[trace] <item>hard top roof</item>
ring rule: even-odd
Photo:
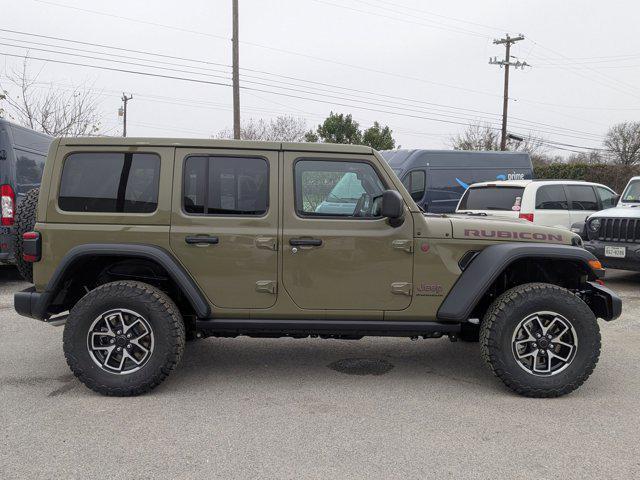
[[[124,137],[64,137],[60,139],[60,145],[75,146],[111,146],[138,147],[151,146],[226,149],[271,150],[283,150],[317,152],[338,153],[354,153],[369,154],[373,152],[373,148],[366,146],[323,143],[268,142],[258,141],[232,140],[179,138]]]

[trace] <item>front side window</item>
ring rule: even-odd
[[[598,201],[593,188],[587,185],[568,185],[566,188],[571,201],[571,210],[577,210],[598,211]]]
[[[151,213],[157,209],[160,168],[160,158],[157,154],[145,153],[129,153],[87,152],[71,154],[65,159],[60,187],[58,202],[60,208],[65,211],[74,212],[134,213]]]
[[[547,185],[539,188],[536,193],[536,209],[543,210],[568,210],[568,204],[563,185]]]
[[[365,218],[376,218],[380,216],[380,206],[384,185],[371,164],[360,162],[305,160],[298,160],[295,165],[296,210],[302,216],[321,216]]]
[[[403,183],[405,187],[410,194],[413,200],[417,202],[422,200],[425,192],[426,184],[426,176],[424,171],[420,170],[416,170],[411,172],[404,178]]]
[[[268,178],[269,172],[267,161],[262,158],[240,157],[192,156],[185,159],[184,176],[183,199],[184,212],[191,214],[222,215],[252,215],[257,216],[265,214],[268,208],[269,186]]]
[[[602,208],[605,209],[613,207],[616,205],[617,199],[615,192],[603,187],[596,187],[602,204]]]
[[[631,182],[626,188],[622,197],[622,202],[627,203],[640,203],[640,180],[635,180]]]

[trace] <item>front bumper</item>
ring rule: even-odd
[[[584,248],[595,255],[606,268],[626,270],[640,271],[640,244],[620,242],[609,242],[597,240],[584,241]],[[625,258],[614,258],[605,256],[605,246],[626,247],[626,254]]]
[[[622,299],[610,289],[595,282],[588,282],[589,287],[586,300],[592,310],[597,317],[609,321],[617,319],[622,313]]]

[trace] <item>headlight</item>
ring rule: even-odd
[[[600,219],[597,218],[592,220],[589,223],[589,227],[592,232],[596,232],[599,231],[601,224],[601,223]]]

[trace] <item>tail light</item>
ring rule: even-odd
[[[1,225],[5,226],[9,226],[14,225],[15,201],[15,194],[12,187],[8,184],[0,185],[0,189],[1,219]]]
[[[533,223],[534,220],[534,214],[532,213],[520,213],[519,216],[520,219],[523,219]]]
[[[39,232],[32,231],[30,232],[26,232],[22,235],[23,245],[23,260],[26,262],[38,262],[41,258],[41,237]]]

